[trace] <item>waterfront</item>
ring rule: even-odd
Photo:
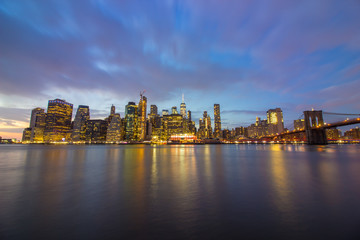
[[[360,236],[360,149],[359,145],[337,145],[319,146],[297,145],[169,145],[161,146],[139,145],[120,146],[116,145],[0,145],[0,237],[7,239],[19,238],[68,239],[102,239],[106,238],[157,239],[211,238],[216,239],[247,238],[352,239]]]

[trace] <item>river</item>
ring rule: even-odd
[[[236,145],[165,145],[161,146],[135,145],[0,145],[0,239],[6,239],[212,239],[360,239],[360,145],[331,145],[323,146],[263,144],[255,145],[240,144]]]

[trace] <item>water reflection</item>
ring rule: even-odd
[[[20,238],[28,235],[40,239],[51,239],[55,236],[62,236],[66,238],[105,238],[113,236],[128,238],[164,238],[170,234],[174,234],[180,238],[230,238],[228,233],[237,233],[240,238],[242,233],[249,232],[255,236],[262,236],[262,229],[265,236],[278,237],[276,229],[287,232],[286,237],[295,234],[303,234],[304,238],[312,237],[311,231],[322,229],[329,219],[344,219],[332,230],[336,236],[360,219],[360,212],[357,207],[360,194],[360,162],[358,158],[360,149],[348,146],[264,145],[257,145],[143,146],[139,145],[123,146],[22,146],[18,148],[1,148],[0,161],[0,222],[5,233]],[[352,220],[345,219],[342,212],[351,213]],[[36,235],[33,229],[45,229]],[[15,229],[22,229],[21,233]]]
[[[287,146],[281,145],[271,145],[270,152],[271,181],[273,186],[273,190],[274,202],[278,209],[281,213],[284,220],[284,222],[295,224],[296,223],[296,219],[294,205],[294,200],[292,194],[291,184],[291,180],[289,176],[289,170],[287,167],[283,149],[289,150]]]

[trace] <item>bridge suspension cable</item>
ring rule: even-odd
[[[323,112],[323,114],[334,115],[346,115],[350,116],[348,115],[355,116],[360,116],[360,114],[353,114],[339,113],[325,112]]]

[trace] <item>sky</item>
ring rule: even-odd
[[[207,110],[213,120],[213,103],[220,103],[222,128],[233,128],[239,126],[247,126],[254,122],[256,117],[266,118],[266,110],[278,107],[282,108],[286,127],[305,110],[320,109],[329,112],[360,113],[360,0],[304,0],[300,1],[278,0],[178,0],[144,1],[124,0],[58,0],[0,0],[0,137],[21,139],[23,128],[28,127],[31,110],[36,107],[47,108],[48,99],[62,98],[74,105],[73,118],[78,105],[89,105],[92,119],[107,117],[113,103],[123,118],[125,105],[130,101],[139,102],[139,92],[146,90],[145,95],[148,99],[148,107],[152,104],[157,105],[160,111],[175,106],[179,107],[184,93],[187,109],[192,111],[193,118],[197,123],[203,112]]]

